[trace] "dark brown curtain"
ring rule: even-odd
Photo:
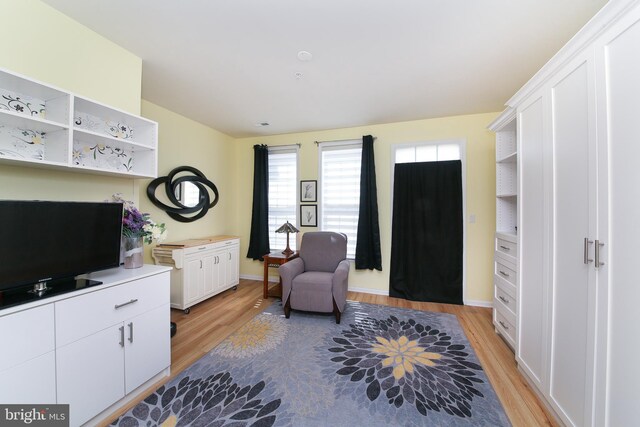
[[[261,260],[264,255],[270,252],[268,229],[268,147],[265,145],[254,145],[254,171],[252,215],[251,226],[250,239],[247,257],[256,260]]]
[[[389,296],[419,301],[462,304],[463,236],[461,160],[451,161],[396,164],[394,178],[391,263]]]
[[[359,216],[358,223],[355,262],[355,269],[382,270],[381,257],[380,237],[378,213],[377,192],[373,139],[372,135],[365,135],[363,138],[360,183]]]

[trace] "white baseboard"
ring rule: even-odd
[[[463,305],[471,306],[482,307],[491,308],[493,307],[493,303],[489,301],[471,300],[465,300]]]
[[[375,289],[359,287],[351,287],[351,285],[348,289],[349,291],[385,296],[389,296],[389,291],[385,290]],[[493,307],[493,303],[491,301],[471,300],[464,300],[464,305],[471,306],[491,308]],[[263,276],[242,274],[240,277],[241,279],[254,280],[262,282],[263,280]],[[269,283],[276,283],[279,281],[278,277],[269,276]]]
[[[388,290],[383,290],[367,288],[355,287],[349,287],[348,290],[349,291],[355,292],[372,294],[376,295],[389,296],[389,294]]]
[[[263,282],[264,277],[261,274],[260,276],[256,275],[248,275],[242,274],[238,277],[241,279],[253,280]],[[268,281],[271,283],[275,283],[279,282],[279,278],[277,277],[269,276],[269,277]]]

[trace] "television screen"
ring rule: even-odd
[[[69,278],[82,274],[119,266],[123,204],[117,203],[69,202],[36,201],[0,201],[0,291],[50,280]]]

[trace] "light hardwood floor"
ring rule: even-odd
[[[383,296],[352,292],[348,292],[348,299],[374,304],[379,304],[419,310],[449,313],[456,315],[469,341],[476,353],[512,424],[516,426],[557,426],[556,422],[543,406],[517,369],[513,353],[502,340],[494,333],[491,310],[487,308],[416,302]],[[101,425],[106,426],[114,419],[128,410],[163,383],[174,377],[204,355],[233,332],[277,299],[262,300],[262,282],[241,279],[237,291],[229,290],[193,307],[188,315],[178,310],[172,310],[171,319],[178,324],[178,332],[172,339],[172,357],[171,376],[142,394],[140,398],[119,410],[111,419]]]

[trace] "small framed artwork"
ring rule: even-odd
[[[317,227],[317,205],[300,205],[300,226],[305,227]]]
[[[300,202],[317,202],[317,180],[300,180]]]

